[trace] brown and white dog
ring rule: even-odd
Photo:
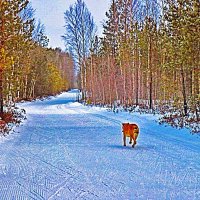
[[[132,139],[134,142],[132,146],[134,149],[134,145],[135,146],[137,142],[136,141],[139,134],[139,127],[135,124],[126,123],[122,123],[122,127],[123,137],[124,146],[126,146],[126,137],[130,137],[130,141],[129,144],[132,144]]]

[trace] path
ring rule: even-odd
[[[109,112],[104,109],[85,107],[75,101],[76,92],[72,91],[44,101],[39,101],[21,104],[27,111],[28,120],[18,129],[19,133],[9,136],[9,140],[0,143],[0,200],[29,200],[33,199],[38,200],[50,199],[55,200],[64,200],[83,199],[90,200],[100,199],[104,200],[159,199],[174,199],[178,200],[191,199],[200,199],[200,138],[189,134],[187,130],[177,130],[170,127],[159,126],[150,115],[129,114],[121,112],[117,114]],[[121,138],[121,122],[128,120],[134,121],[139,124],[141,131],[136,149],[134,149],[129,146],[123,148]]]

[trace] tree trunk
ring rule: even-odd
[[[183,100],[184,112],[184,116],[187,116],[188,107],[187,102],[186,93],[185,80],[183,66],[181,66],[181,73],[182,87]]]
[[[0,64],[0,113],[1,117],[3,113],[3,69],[1,68],[3,68]]]
[[[138,46],[138,39],[136,42],[136,51],[135,49],[136,53],[136,56],[135,61],[136,59],[135,64],[135,91],[136,105],[140,104],[139,103],[138,101],[139,99],[139,83],[138,85],[139,77],[139,68],[138,70],[139,66],[139,61],[140,63],[139,59]]]
[[[0,115],[3,115],[3,66],[4,62],[3,55],[0,55]],[[0,42],[0,51],[4,50],[4,44],[5,40],[4,36],[5,26],[4,28],[5,22],[5,20],[2,13],[0,27],[0,31],[2,35],[2,38]],[[0,1],[0,6],[2,5],[2,1]],[[3,53],[1,52],[0,52],[1,54]]]
[[[149,94],[150,92],[149,97],[149,108],[152,109],[153,107],[153,101],[152,96],[153,92],[153,88],[152,85],[153,87],[152,80],[153,82],[152,77],[152,72],[150,73],[150,77],[149,90]]]
[[[149,41],[148,48],[148,63],[149,77],[150,81],[149,79],[149,108],[152,109],[153,107],[152,95],[153,91],[153,87],[152,80],[153,82],[152,71],[152,65],[151,67],[152,63],[152,48],[151,39],[150,37],[152,36],[149,36],[149,40],[148,43]]]

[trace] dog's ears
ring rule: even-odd
[[[122,126],[130,124],[128,123],[122,123]]]

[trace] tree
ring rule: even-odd
[[[9,0],[11,1],[5,0],[0,0],[0,55],[0,114],[4,113],[3,112],[3,79],[3,75],[5,68],[9,65],[14,65],[15,58],[14,57],[15,52],[19,50],[20,46],[20,45],[24,45],[28,42],[31,37],[31,33],[33,28],[33,19],[31,18],[25,17],[24,12],[25,14],[24,10],[27,8],[29,1],[27,0]],[[11,46],[14,48],[9,48]]]
[[[188,101],[191,96],[197,96],[199,92],[198,89],[191,89],[194,88],[198,88],[199,82],[196,78],[196,75],[193,76],[193,73],[198,74],[199,73],[197,69],[199,65],[199,50],[200,38],[199,40],[200,31],[199,27],[200,25],[199,16],[200,18],[199,12],[200,2],[197,0],[187,1],[189,0],[177,0],[173,1],[169,0],[165,0],[164,16],[166,21],[166,31],[168,35],[169,39],[168,43],[171,43],[172,49],[168,62],[173,64],[175,71],[179,70],[180,72],[181,85],[182,97],[183,101],[184,115],[187,116],[188,112]],[[195,87],[193,84],[195,81]]]
[[[86,59],[89,55],[90,49],[92,46],[92,40],[93,42],[95,37],[96,27],[93,18],[86,5],[83,0],[77,0],[77,2],[68,9],[65,13],[65,24],[66,32],[64,36],[63,37],[67,49],[73,56],[73,57],[77,64],[79,72],[81,75],[81,89],[85,91],[87,79],[85,78],[87,77],[86,70]]]
[[[40,20],[38,22],[34,24],[34,29],[32,35],[32,39],[41,46],[43,47],[47,47],[48,45],[49,40],[48,39],[46,35],[45,34],[45,28],[44,24],[42,24]]]

